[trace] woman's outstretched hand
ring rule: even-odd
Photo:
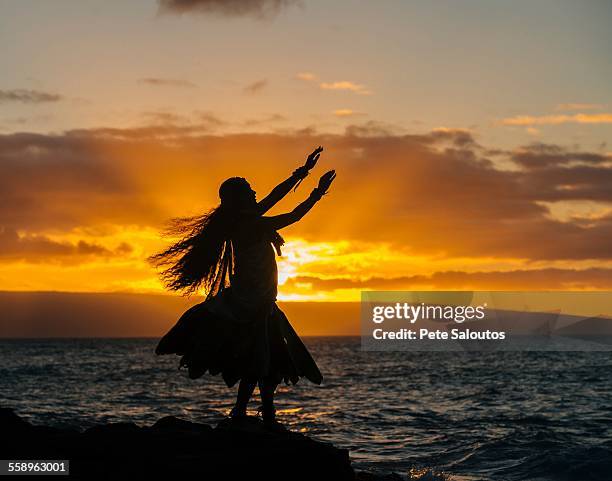
[[[320,178],[319,183],[317,188],[322,195],[326,193],[336,176],[335,169],[327,172],[322,176]]]
[[[323,150],[323,146],[319,146],[308,156],[306,162],[304,166],[307,170],[311,170],[316,164],[320,156],[320,154]]]
[[[308,175],[308,171],[312,169],[316,164],[320,156],[320,154],[323,150],[323,146],[319,146],[308,156],[306,161],[304,165],[295,170],[293,175],[299,175],[299,180],[293,189],[294,193],[302,181],[304,177]]]

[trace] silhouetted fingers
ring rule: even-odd
[[[310,155],[310,157],[313,157],[318,156],[323,149],[321,146],[318,146]]]
[[[324,149],[320,146],[314,150],[308,157],[306,162],[306,166],[309,170],[313,168],[316,164],[320,156],[320,152]]]
[[[325,192],[327,191],[334,179],[336,175],[334,170],[332,170],[327,172],[322,176],[321,177],[319,183],[319,187]]]

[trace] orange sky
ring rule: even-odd
[[[28,290],[161,292],[162,287],[144,258],[166,244],[159,231],[169,217],[199,213],[216,205],[218,184],[230,175],[245,175],[260,197],[300,165],[311,148],[321,143],[326,148],[317,167],[296,192],[290,194],[275,208],[277,212],[289,210],[307,196],[324,170],[335,167],[339,176],[331,192],[299,223],[284,230],[287,245],[279,259],[281,300],[358,300],[361,289],[610,289],[610,239],[612,216],[605,206],[610,200],[610,159],[605,155],[541,145],[507,151],[486,149],[464,130],[437,130],[426,134],[400,135],[376,128],[352,128],[342,135],[307,132],[215,135],[169,125],[162,128],[82,130],[59,134],[13,134],[0,136],[0,150],[3,154],[1,185],[5,200],[0,210],[3,219],[0,290]]]
[[[330,192],[303,220],[281,232],[287,243],[279,262],[281,300],[358,301],[363,289],[612,290],[612,176],[610,91],[609,36],[605,6],[563,6],[551,22],[549,9],[537,5],[493,8],[489,2],[472,2],[477,15],[451,2],[440,10],[402,1],[384,6],[365,3],[358,8],[314,1],[280,3],[261,0],[248,3],[136,1],[121,6],[104,2],[73,5],[70,10],[25,1],[0,6],[1,31],[7,40],[0,57],[10,68],[0,85],[0,290],[26,291],[163,293],[162,285],[144,259],[170,242],[159,237],[168,218],[200,213],[218,204],[217,187],[227,176],[246,176],[261,198],[300,165],[316,145],[325,148],[316,170],[271,213],[290,210],[310,193],[320,174],[333,167],[339,174]]]

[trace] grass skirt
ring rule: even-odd
[[[208,371],[212,375],[220,374],[229,388],[241,379],[260,380],[264,378],[273,379],[278,383],[297,383],[300,377],[304,377],[317,384],[321,384],[322,376],[315,362],[284,314],[275,301],[255,308],[242,305],[234,300],[230,286],[212,298],[193,306],[182,315],[177,322],[160,340],[155,351],[158,355],[175,353],[182,356],[178,368],[187,367],[190,379],[198,378]]]

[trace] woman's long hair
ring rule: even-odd
[[[147,258],[150,263],[157,268],[163,268],[160,276],[167,289],[175,291],[182,291],[182,295],[189,296],[203,287],[207,292],[207,299],[213,296],[226,287],[233,269],[233,254],[229,231],[231,220],[226,208],[222,204],[203,215],[187,217],[178,217],[170,220],[163,232],[164,236],[179,237],[179,240],[162,251]]]

